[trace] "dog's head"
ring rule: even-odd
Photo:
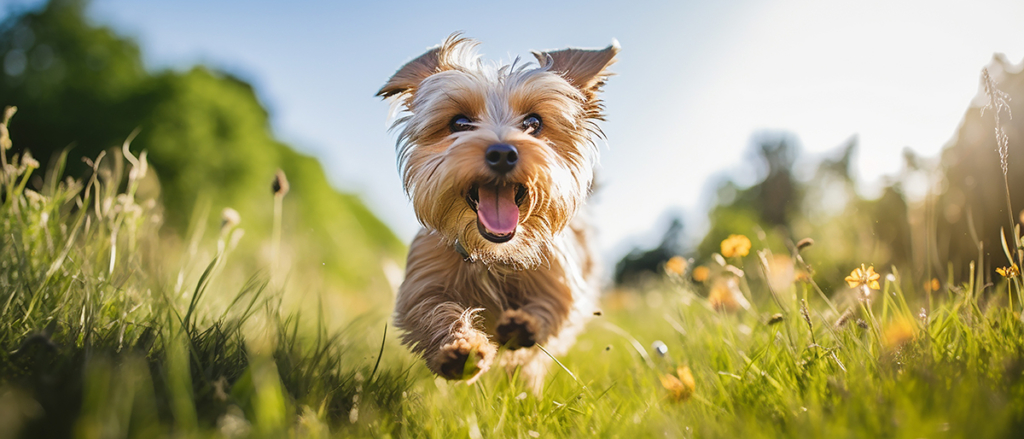
[[[477,42],[456,35],[400,68],[377,94],[382,97],[396,99],[406,112],[394,122],[401,130],[398,140],[399,163],[405,186],[420,221],[451,244],[459,243],[474,260],[528,268],[541,262],[545,247],[565,228],[589,194],[597,152],[592,137],[602,134],[595,123],[603,118],[599,92],[618,51],[617,43],[602,50],[569,49],[534,53],[539,62],[499,66],[482,63],[474,51]]]

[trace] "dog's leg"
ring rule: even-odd
[[[576,221],[572,226],[560,254],[553,258],[551,264],[536,270],[525,272],[515,287],[520,291],[519,307],[505,310],[498,319],[495,331],[497,341],[513,350],[504,361],[511,374],[517,368],[528,387],[538,396],[542,390],[545,377],[552,364],[551,355],[564,355],[573,344],[576,336],[595,309],[597,288],[593,255],[587,237],[587,230],[582,222]],[[543,345],[547,353],[535,348],[523,349],[538,344]]]
[[[477,328],[476,315],[480,309],[467,308],[455,302],[436,300],[441,299],[441,295],[430,295],[434,298],[427,298],[407,308],[399,308],[395,318],[396,326],[404,330],[403,342],[424,358],[428,367],[435,373],[447,379],[456,380],[466,379],[473,381],[483,372],[489,369],[497,350],[489,340],[487,334]]]
[[[495,333],[498,343],[512,349],[531,347],[537,343],[546,344],[551,339],[558,339],[562,328],[569,322],[571,309],[583,310],[579,315],[589,315],[588,308],[593,307],[597,289],[591,282],[594,275],[594,267],[592,251],[589,245],[587,228],[581,220],[575,220],[562,238],[561,245],[556,246],[548,264],[539,268],[522,272],[514,287],[518,292],[518,306],[505,310],[498,318]],[[555,351],[564,350],[555,345]]]
[[[435,373],[447,379],[458,380],[465,379],[472,382],[491,366],[496,353],[496,348],[480,328],[477,315],[481,309],[471,306],[471,301],[467,299],[460,300],[459,292],[469,287],[454,280],[463,277],[459,273],[462,262],[460,257],[453,251],[440,244],[435,236],[422,232],[411,245],[405,280],[400,288],[396,302],[394,319],[396,326],[403,330],[402,342],[424,358],[428,367]]]
[[[528,348],[538,343],[544,344],[552,337],[556,335],[569,315],[570,308],[572,304],[572,294],[567,286],[556,281],[548,270],[539,270],[531,274],[522,287],[529,291],[523,294],[523,305],[517,308],[506,309],[499,317],[495,329],[496,338],[498,343],[511,349]]]

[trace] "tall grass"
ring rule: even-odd
[[[941,287],[921,289],[894,267],[880,268],[878,290],[869,281],[836,291],[823,291],[813,279],[814,262],[800,253],[812,240],[782,250],[757,241],[707,267],[696,282],[683,261],[644,292],[611,292],[602,299],[603,312],[548,377],[542,398],[533,396],[514,375],[492,370],[473,386],[437,379],[392,340],[379,316],[333,323],[324,307],[333,299],[308,292],[316,272],[287,277],[288,266],[242,267],[258,273],[247,278],[233,277],[232,249],[239,239],[272,240],[275,256],[288,239],[240,232],[245,223],[228,216],[220,231],[201,230],[211,209],[201,210],[186,238],[159,236],[159,205],[136,194],[146,175],[146,155],[130,153],[130,144],[92,161],[93,174],[83,182],[62,178],[61,161],[43,176],[29,155],[10,156],[9,110],[0,129],[3,162],[0,230],[0,437],[533,437],[1011,437],[1024,428],[1024,328],[1008,282],[985,284],[976,269],[965,279],[934,280]],[[275,223],[281,223],[283,193],[275,198]]]
[[[122,154],[104,154],[89,162],[94,172],[84,183],[62,178],[63,156],[45,178],[40,192],[27,188],[29,181],[37,177],[39,164],[27,153],[7,159],[11,144],[8,127],[14,108],[8,108],[0,132],[0,157],[4,158],[0,187],[0,408],[0,437],[20,432],[22,437],[152,437],[157,433],[193,434],[201,432],[277,434],[295,429],[299,419],[305,428],[326,430],[351,413],[362,391],[373,394],[362,402],[364,412],[381,407],[392,411],[407,383],[408,370],[400,366],[379,371],[366,383],[374,363],[367,350],[349,342],[369,332],[379,339],[381,327],[357,327],[329,333],[322,317],[300,326],[304,316],[285,311],[283,290],[270,287],[266,274],[256,274],[230,292],[216,282],[242,232],[236,225],[226,222],[211,253],[197,250],[205,241],[198,230],[188,239],[197,245],[175,247],[159,236],[160,216],[155,200],[140,201],[134,197],[147,171],[146,155],[133,156],[126,141]],[[167,250],[186,247],[178,257]]]

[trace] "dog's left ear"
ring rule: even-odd
[[[613,39],[613,43],[606,48],[598,50],[591,50],[570,48],[562,50],[543,52],[536,51],[532,52],[541,66],[547,66],[550,70],[559,74],[571,84],[575,86],[588,95],[599,90],[607,77],[612,74],[606,69],[616,61],[615,57],[620,49],[619,43]]]
[[[433,48],[401,67],[376,94],[378,97],[387,98],[405,93],[413,94],[423,80],[432,75],[442,71],[455,69],[462,65],[473,61],[476,57],[472,50],[478,45],[476,41],[463,37],[461,33],[457,32],[450,35],[442,45]]]

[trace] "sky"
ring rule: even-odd
[[[944,2],[940,1],[755,1],[709,2],[583,1],[571,2],[269,1],[182,0],[94,0],[89,8],[92,19],[138,41],[149,69],[184,69],[202,62],[250,81],[270,113],[274,134],[299,150],[319,158],[336,188],[357,193],[403,240],[410,240],[419,226],[401,186],[394,155],[395,133],[387,131],[389,105],[373,95],[397,68],[457,30],[479,41],[484,58],[508,62],[518,56],[531,60],[530,50],[606,46],[616,38],[623,48],[603,94],[608,113],[598,175],[601,188],[590,205],[602,250],[611,259],[635,245],[656,243],[672,215],[682,215],[692,236],[699,236],[715,185],[727,177],[752,184],[750,168],[743,165],[753,137],[764,132],[791,132],[811,157],[825,157],[854,136],[860,141],[855,165],[864,193],[876,191],[883,176],[899,172],[904,147],[934,157],[952,137],[978,88],[979,71],[999,52],[1015,63],[1024,60],[1023,1]],[[38,0],[0,0],[0,13],[42,3]]]

